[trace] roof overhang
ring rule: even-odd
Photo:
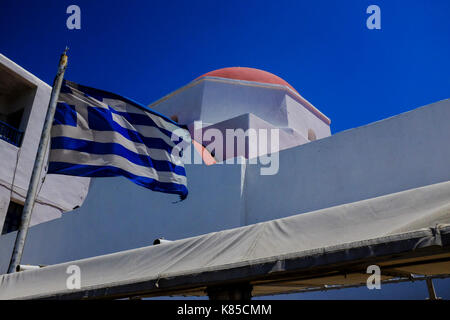
[[[207,287],[240,283],[250,283],[253,287],[253,296],[335,289],[365,285],[368,277],[367,270],[368,265],[379,265],[383,283],[424,280],[428,277],[443,278],[450,276],[450,225],[433,228],[365,241],[350,243],[338,246],[296,253],[283,257],[274,257],[258,261],[247,261],[244,265],[226,266],[217,270],[187,273],[182,275],[159,278],[122,284],[106,283],[100,286],[70,292],[45,294],[23,298],[54,299],[88,299],[121,298],[137,296],[142,297],[171,296],[205,296]]]
[[[168,94],[163,97],[152,103],[147,107],[152,108],[164,101],[169,99],[175,95],[180,93],[190,88],[203,82],[211,81],[212,82],[218,82],[236,85],[240,85],[245,86],[267,88],[277,90],[281,90],[285,92],[292,98],[298,102],[322,121],[329,126],[331,124],[331,120],[297,92],[288,86],[284,85],[258,82],[252,81],[231,79],[218,77],[205,76],[192,81],[186,85]]]

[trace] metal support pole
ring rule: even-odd
[[[433,283],[431,278],[427,278],[426,281],[427,286],[429,295],[429,300],[436,300],[440,299],[436,296],[436,294]]]
[[[66,53],[68,49],[67,47],[60,58],[58,71],[54,81],[46,116],[40,140],[30,181],[19,227],[14,246],[13,252],[8,270],[8,273],[16,272],[16,268],[20,264],[24,248],[33,208],[35,201],[36,193],[39,183],[40,175],[43,165],[48,143],[59,94],[62,84],[67,64],[67,57]]]

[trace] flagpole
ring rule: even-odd
[[[33,208],[35,202],[36,194],[47,148],[58,98],[62,84],[67,64],[68,58],[66,54],[68,49],[67,46],[60,58],[58,70],[57,74],[54,80],[46,116],[37,152],[31,177],[22,214],[20,226],[18,230],[10,263],[8,270],[8,273],[14,273],[21,260],[24,248]]]

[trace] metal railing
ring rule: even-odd
[[[0,139],[1,139],[18,147],[20,147],[22,140],[23,136],[23,132],[1,121],[0,122]]]

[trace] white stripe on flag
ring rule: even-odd
[[[58,125],[52,127],[52,137],[66,137],[83,140],[102,143],[115,143],[121,145],[128,150],[137,154],[148,156],[155,160],[168,161],[179,166],[183,166],[183,163],[179,157],[174,156],[165,150],[162,149],[148,148],[145,144],[131,141],[122,136],[121,134],[115,131],[80,130],[80,128],[67,125]],[[174,150],[175,153],[180,150]]]
[[[62,162],[83,165],[106,166],[111,166],[119,168],[138,176],[151,178],[164,183],[173,183],[187,185],[187,181],[186,177],[171,172],[157,171],[153,168],[138,165],[118,155],[110,154],[103,155],[90,154],[73,150],[63,149],[53,149],[50,155],[50,162]]]

